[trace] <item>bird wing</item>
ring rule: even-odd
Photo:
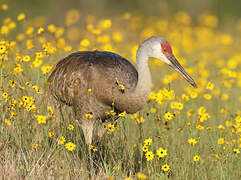
[[[127,90],[132,90],[136,87],[138,79],[138,74],[135,68],[129,61],[117,54],[111,52],[101,51],[95,51],[93,52],[94,56],[90,56],[90,61],[93,65],[101,77],[103,82],[110,84],[112,84],[116,82],[116,77],[120,84],[123,84]]]
[[[98,101],[111,106],[113,100],[113,96],[121,96],[125,93],[130,92],[134,90],[137,84],[138,78],[138,74],[135,68],[129,61],[122,57],[116,54],[111,52],[99,51],[84,51],[80,52],[73,53],[67,57],[58,62],[55,67],[48,79],[48,81],[50,84],[50,90],[55,97],[69,105],[73,105],[75,97],[79,97],[80,98],[87,95],[88,89],[92,89],[94,94]],[[120,91],[119,86],[116,82],[116,77],[119,84],[123,84],[125,88],[124,92]]]

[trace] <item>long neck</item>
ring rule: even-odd
[[[135,90],[135,94],[146,97],[146,99],[147,99],[150,93],[152,84],[151,75],[148,64],[148,61],[149,57],[147,53],[148,50],[146,46],[143,46],[141,45],[138,50],[137,53],[136,57],[138,76],[138,82]]]
[[[151,80],[151,76],[148,64],[149,55],[147,54],[148,48],[142,45],[138,49],[136,58],[138,75],[138,81],[135,90],[129,93],[124,94],[123,96],[119,96],[119,100],[118,98],[116,105],[116,108],[122,111],[126,111],[128,113],[134,113],[142,109],[146,102],[149,96],[151,89],[152,82]]]

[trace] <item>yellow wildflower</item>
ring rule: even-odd
[[[137,113],[132,114],[130,115],[131,119],[136,119],[137,117]]]
[[[173,118],[173,114],[169,113],[171,112],[166,112],[168,113],[165,113],[164,117],[165,119],[170,120]]]
[[[230,121],[225,121],[225,125],[228,127],[230,127],[234,124]]]
[[[52,33],[54,33],[56,30],[56,26],[53,24],[49,24],[47,27],[48,31]]]
[[[220,111],[221,114],[226,115],[227,114],[227,110],[224,108],[223,107]]]
[[[17,40],[19,41],[23,41],[25,39],[25,35],[22,33],[21,33],[17,35]]]
[[[121,112],[123,113],[118,114],[119,117],[125,117],[126,115],[126,111]]]
[[[166,164],[162,166],[162,170],[165,172],[169,171],[170,168],[169,165]]]
[[[146,145],[151,145],[152,144],[152,140],[153,139],[149,138],[145,140],[144,143]]]
[[[136,175],[137,179],[142,180],[146,180],[148,177],[144,174],[140,172],[136,172],[138,173]]]
[[[152,151],[148,151],[148,153],[147,151],[145,155],[147,160],[148,161],[149,161],[153,159],[154,157],[154,155]]]
[[[111,115],[112,116],[116,115],[116,114],[113,109],[104,113],[107,115]]]
[[[171,109],[175,109],[182,110],[183,108],[183,104],[179,102],[172,102],[171,105],[170,103]]]
[[[226,129],[225,128],[223,125],[219,125],[218,128],[218,129],[222,131]]]
[[[47,112],[51,114],[53,114],[53,110],[51,106],[47,106]]]
[[[224,144],[224,138],[219,138],[218,140],[218,144]]]
[[[53,66],[47,65],[45,65],[41,67],[42,73],[45,74],[46,74],[51,71],[52,67]]]
[[[11,126],[11,121],[7,119],[5,119],[5,123],[7,126]]]
[[[25,33],[28,35],[32,35],[34,31],[34,27],[29,27],[27,28]],[[31,41],[31,44],[32,44],[32,40],[31,39],[29,42]],[[30,47],[27,49],[32,49]],[[32,45],[31,45],[29,46],[34,46]]]
[[[99,150],[98,149],[96,146],[90,145],[90,149],[95,152]]]
[[[164,148],[159,148],[156,152],[158,157],[161,158],[165,157],[167,154],[167,150],[163,149]]]
[[[65,144],[65,148],[70,151],[76,150],[75,149],[76,145],[74,143],[70,142],[69,142]]]
[[[0,54],[4,54],[5,53],[7,48],[6,47],[4,44],[0,44]]]
[[[199,130],[204,130],[204,126],[203,126],[199,124],[195,127]]]
[[[37,34],[40,34],[44,32],[44,30],[41,26],[37,31]]]
[[[93,93],[91,88],[88,89],[88,94],[92,95]]]
[[[183,108],[183,104],[179,102],[176,104],[176,108],[179,110],[182,110]]]
[[[6,26],[4,24],[1,28],[1,34],[6,35],[8,34],[9,30],[10,29]]]
[[[223,95],[222,93],[221,100],[224,101],[225,101],[229,99],[229,95],[225,93]]]
[[[93,114],[91,113],[86,113],[85,116],[88,120],[89,119],[93,118]]]
[[[40,124],[46,124],[47,120],[46,122],[47,118],[47,117],[43,115],[36,115],[35,117],[37,120],[39,125]]]
[[[5,11],[8,9],[8,5],[5,3],[1,5],[1,9]]]
[[[36,91],[38,91],[39,87],[37,85],[33,85],[32,88]]]
[[[156,113],[157,109],[156,111],[156,108],[151,108],[150,111],[150,113]]]
[[[210,82],[208,82],[206,86],[206,89],[211,90],[214,88],[214,84],[213,84]]]
[[[148,150],[148,146],[146,145],[145,144],[142,148],[142,149],[143,152],[147,152]]]
[[[105,19],[105,20],[100,21],[98,25],[100,29],[107,29],[111,27],[112,23],[113,22],[109,19]]]
[[[23,96],[22,99],[24,102],[28,103],[30,99],[28,96]]]
[[[144,118],[142,117],[138,118],[137,117],[136,121],[139,125],[140,124],[144,123]]]
[[[192,116],[193,112],[193,110],[191,109],[187,111],[187,115],[188,117]]]
[[[193,159],[196,163],[197,162],[200,160],[200,156],[196,155],[193,157]]]
[[[115,129],[114,124],[110,123],[107,125],[107,129],[109,132],[113,132]]]
[[[16,112],[11,112],[10,118],[11,117],[12,118],[16,117],[17,113],[16,115]]]
[[[205,113],[206,112],[206,108],[202,106],[198,109],[198,114],[201,115]]]
[[[125,86],[123,84],[119,84],[119,88],[122,90],[125,90]]]
[[[206,99],[209,100],[213,97],[209,94],[207,93],[206,93],[202,96]]]
[[[16,84],[16,81],[12,80],[11,81],[10,79],[9,84],[12,89]]]
[[[23,72],[23,69],[22,69],[20,64],[17,64],[15,68],[12,70],[17,73]]]
[[[58,140],[59,145],[60,144],[64,144],[66,140],[64,136],[61,136]]]
[[[207,121],[210,117],[211,116],[207,113],[203,113],[205,114],[200,115],[200,122]]]
[[[36,109],[36,108],[35,104],[27,104],[26,109],[28,111],[30,111]]]
[[[38,67],[42,64],[42,60],[41,59],[37,59],[37,58],[33,61],[32,65],[33,63],[33,66],[37,68]]]
[[[24,13],[20,13],[17,18],[18,21],[20,21],[24,20],[26,16],[25,15]]]
[[[49,137],[53,137],[54,133],[53,131],[49,131]]]
[[[233,149],[233,152],[237,154],[240,154],[240,150],[238,149]]]
[[[192,145],[195,145],[197,143],[196,139],[190,138],[189,140],[188,138],[188,143]]]
[[[26,82],[25,85],[29,87],[30,85],[31,87],[31,83],[30,82]]]
[[[8,97],[8,93],[4,92],[2,95],[3,98],[7,99]]]
[[[90,41],[87,39],[83,39],[80,43],[80,45],[84,47],[88,47],[90,45]]]
[[[74,127],[72,124],[69,124],[67,129],[73,131]]]
[[[181,96],[183,100],[188,101],[189,100],[189,96],[185,94],[182,94]]]
[[[191,98],[194,99],[196,98],[198,94],[196,93],[198,92],[191,92],[190,95]]]

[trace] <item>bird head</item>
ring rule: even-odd
[[[193,79],[187,73],[178,61],[174,55],[172,51],[172,49],[168,41],[163,38],[156,36],[154,36],[144,41],[144,44],[148,43],[147,44],[147,45],[149,48],[149,57],[157,58],[158,59],[167,64],[184,77],[193,87],[197,88],[197,86]]]

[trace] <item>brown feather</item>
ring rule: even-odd
[[[83,52],[77,52],[72,54],[58,62],[52,72],[48,79],[49,89],[50,93],[57,99],[71,106],[74,106],[75,111],[83,117],[83,113],[88,113],[85,111],[92,111],[99,118],[105,118],[105,111],[112,108],[113,99],[125,98],[125,94],[128,94],[134,91],[138,80],[138,73],[133,65],[126,59],[114,53],[99,51],[87,51]],[[124,94],[120,89],[116,83],[116,78],[118,79],[119,83],[125,86]],[[125,110],[125,104],[121,104],[122,107],[116,107],[116,109]],[[93,95],[88,95],[88,89],[92,89]]]

